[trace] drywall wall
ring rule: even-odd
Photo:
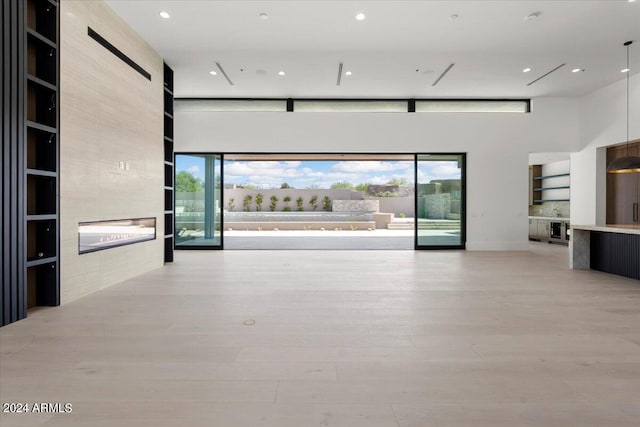
[[[163,133],[163,59],[102,1],[83,1],[61,0],[61,43],[60,152],[61,282],[61,299],[64,303],[163,265]],[[78,256],[78,222],[156,216],[158,236],[155,240]],[[148,80],[87,35],[88,25],[151,74],[152,80]]]
[[[572,224],[594,224],[603,225],[606,220],[606,146],[626,142],[626,80],[624,79],[596,91],[582,98],[580,113],[580,146],[578,151],[571,156],[571,173],[572,177],[571,200],[572,204],[571,219]],[[630,77],[629,94],[629,116],[630,120],[629,133],[631,141],[640,139],[640,73]]]
[[[175,116],[175,148],[177,152],[407,152],[468,152],[467,248],[471,250],[524,250],[528,248],[528,157],[530,152],[570,152],[578,150],[579,109],[577,100],[561,98],[541,98],[533,100],[531,114],[367,113],[248,113],[177,112]]]

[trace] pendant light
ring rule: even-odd
[[[629,156],[629,109],[630,111],[629,102],[629,82],[630,78],[629,53],[629,48],[633,41],[624,42],[627,50],[626,81],[627,85],[626,92],[626,124],[627,156],[619,158],[613,161],[608,165],[607,170],[608,173],[640,173],[640,157],[636,156]]]

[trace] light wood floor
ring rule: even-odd
[[[144,427],[185,426],[352,427],[509,426],[607,427],[640,426],[640,282],[596,272],[568,270],[567,248],[535,243],[531,252],[279,251],[177,252],[176,263],[59,308],[36,311],[25,320],[0,329],[0,393],[2,402],[69,402],[74,406],[71,414],[1,414],[1,427],[59,426],[64,427],[121,426]]]

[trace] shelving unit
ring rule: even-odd
[[[164,216],[165,222],[164,239],[164,262],[173,262],[174,242],[174,163],[173,130],[173,71],[165,62],[164,67],[164,196]]]
[[[543,186],[543,181],[549,179],[566,177],[570,177],[570,173],[565,173],[546,175],[542,175],[542,165],[532,165],[529,170],[530,180],[529,203],[531,205],[535,205],[547,202],[569,202],[570,198],[543,198],[542,195],[544,191],[555,190],[569,190],[571,185],[561,185]]]
[[[59,113],[58,109],[59,85],[59,17],[58,2],[53,0],[27,0],[25,8],[26,20],[25,34],[26,44],[25,100],[26,106],[25,137],[25,158],[26,214],[25,218],[26,242],[25,271],[28,309],[34,306],[54,306],[60,304],[59,267],[59,130]]]

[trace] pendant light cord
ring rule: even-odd
[[[627,70],[626,81],[627,85],[626,90],[626,98],[627,103],[626,114],[626,122],[627,152],[627,157],[630,157],[629,136],[630,132],[629,131],[630,123],[629,125],[630,119],[630,92],[629,88],[630,82],[629,83],[630,77],[630,73],[629,48],[631,43],[626,44],[627,52]]]

